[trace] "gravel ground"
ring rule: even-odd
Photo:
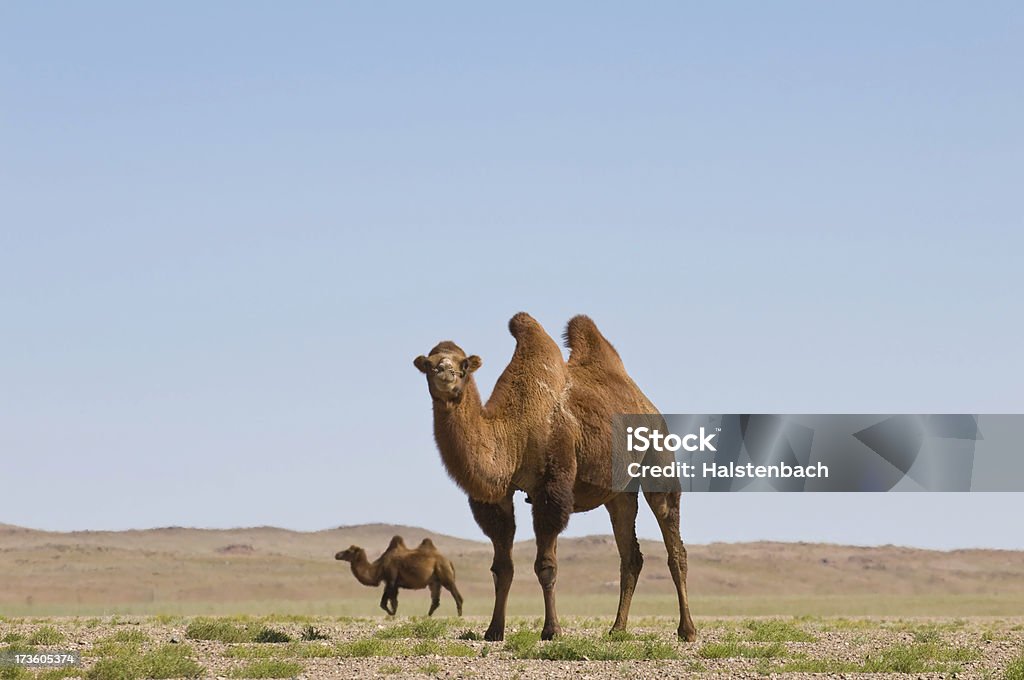
[[[784,675],[788,678],[824,676],[803,672],[783,672],[785,664],[821,663],[816,669],[836,678],[920,677],[1003,678],[1006,667],[1024,653],[1024,619],[967,618],[857,619],[698,619],[699,640],[691,645],[676,641],[674,620],[644,616],[630,623],[635,644],[655,644],[659,655],[679,658],[642,658],[612,661],[519,659],[513,645],[459,639],[467,630],[481,635],[486,625],[485,618],[443,619],[429,632],[415,631],[408,637],[383,638],[391,627],[417,625],[417,619],[255,618],[217,619],[254,630],[269,626],[298,640],[310,624],[327,636],[328,640],[279,644],[235,643],[191,639],[187,630],[192,618],[105,618],[0,619],[0,639],[10,646],[59,636],[61,641],[38,644],[37,650],[78,650],[86,660],[81,672],[87,674],[101,654],[110,654],[111,639],[122,640],[114,645],[136,656],[165,645],[188,645],[207,678],[242,677],[253,661],[290,662],[302,665],[288,677],[313,678],[395,677],[492,678],[573,678],[760,677]],[[908,673],[858,673],[840,664],[860,665],[868,658],[885,658],[894,649],[923,651],[926,668],[902,667],[903,660],[889,661],[893,668],[913,671]],[[604,619],[569,618],[562,622],[569,641],[608,646]],[[332,656],[358,641],[370,641],[377,656],[359,658]],[[536,619],[512,619],[508,631],[527,639],[540,623]],[[527,646],[535,652],[549,648],[530,639]],[[450,656],[452,650],[471,656]],[[309,653],[326,655],[310,659]]]

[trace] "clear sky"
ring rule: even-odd
[[[5,2],[0,11],[0,522],[55,529],[269,524],[301,529],[374,521],[414,524],[479,538],[462,494],[445,476],[433,443],[429,397],[411,359],[447,337],[483,357],[480,385],[486,394],[513,350],[505,322],[517,310],[531,311],[555,336],[574,313],[589,313],[619,349],[635,379],[665,412],[1024,412],[1024,191],[1024,8],[1019,2],[545,3],[215,3]],[[693,542],[766,538],[937,546],[1024,546],[1024,534],[1006,535],[1010,519],[1024,511],[1024,495],[735,495],[685,498],[684,537]],[[570,535],[610,530],[601,510],[572,519]],[[649,512],[642,511],[641,534],[657,534]],[[519,538],[531,534],[523,505]]]

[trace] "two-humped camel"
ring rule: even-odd
[[[564,337],[571,352],[567,363],[556,343],[533,317],[521,312],[510,320],[508,329],[517,342],[512,359],[496,383],[491,396],[484,406],[472,375],[483,363],[477,355],[468,356],[455,342],[443,341],[413,363],[425,375],[433,404],[435,439],[448,474],[467,493],[474,519],[493,543],[494,609],[485,640],[503,640],[506,603],[513,576],[512,548],[515,530],[513,492],[524,490],[531,501],[537,551],[534,568],[544,595],[545,617],[541,638],[549,640],[560,633],[555,604],[556,542],[571,513],[588,511],[602,504],[608,509],[620,558],[620,599],[612,631],[625,630],[632,596],[643,562],[635,530],[639,494],[612,490],[612,417],[617,414],[655,414],[660,413],[628,376],[619,355],[587,316],[576,316],[569,322]],[[679,490],[668,492],[643,492],[657,519],[668,554],[668,565],[677,591],[680,614],[678,637],[691,642],[697,632],[690,617],[686,588],[687,557],[679,532]]]
[[[385,585],[380,605],[390,616],[397,613],[398,588],[413,589],[429,588],[431,599],[428,617],[440,606],[440,593],[442,586],[451,593],[456,604],[458,615],[462,615],[463,599],[455,584],[455,571],[451,562],[439,552],[430,539],[425,538],[415,550],[407,549],[401,536],[394,536],[383,554],[371,564],[364,549],[354,545],[335,554],[336,559],[350,562],[352,573],[360,583],[369,586],[378,586],[382,581]]]

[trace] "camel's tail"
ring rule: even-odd
[[[571,350],[568,364],[580,366],[595,363],[604,363],[622,368],[622,362],[616,350],[606,338],[601,333],[592,319],[584,315],[577,315],[569,321],[563,334],[563,339],[567,348]]]

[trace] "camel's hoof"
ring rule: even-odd
[[[558,636],[560,636],[562,632],[560,626],[554,625],[552,626],[545,626],[541,633],[541,640],[551,640]]]
[[[496,628],[490,628],[485,632],[484,639],[486,641],[503,641],[504,637],[504,630]]]
[[[678,630],[678,637],[682,640],[686,642],[694,642],[697,638],[697,634],[696,630],[692,628],[688,630],[681,626]]]

